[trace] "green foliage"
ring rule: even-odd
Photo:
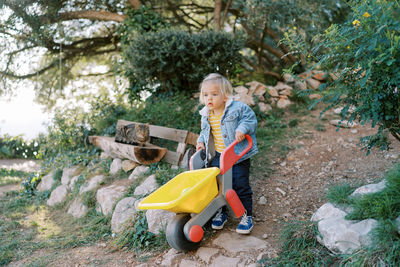
[[[155,99],[146,101],[136,108],[132,107],[122,118],[131,121],[146,123],[179,129],[182,129],[195,132],[199,132],[200,128],[200,121],[201,117],[198,112],[200,106],[199,102],[194,99],[189,98],[181,94],[177,94],[169,97],[156,100]]]
[[[35,194],[36,190],[36,188],[40,182],[41,180],[41,178],[39,174],[37,173],[35,174],[31,173],[26,179],[25,178],[21,184],[23,189],[23,194],[26,194],[31,196]]]
[[[21,135],[17,136],[11,136],[6,134],[0,138],[0,159],[15,158],[35,159],[38,153],[40,145],[40,139],[35,139],[31,141],[25,141]]]
[[[26,178],[30,176],[32,174],[22,171],[11,169],[0,168],[0,186],[6,185],[9,184],[16,183],[20,182],[23,178]]]
[[[334,185],[330,187],[329,186],[327,193],[325,194],[325,198],[330,202],[340,204],[348,204],[352,202],[349,198],[350,194],[354,191],[355,188],[348,183],[342,183],[344,184]]]
[[[145,214],[143,211],[139,211],[134,218],[130,223],[126,225],[125,230],[118,234],[116,238],[112,243],[118,248],[122,248],[126,247],[130,249],[133,249],[138,252],[145,251],[154,250],[158,249],[162,247],[166,248],[166,242],[165,233],[161,233],[159,237],[148,231],[147,222]]]
[[[241,59],[239,51],[243,46],[243,40],[236,38],[230,34],[226,33],[218,33],[210,31],[193,34],[183,31],[169,29],[156,32],[151,32],[134,36],[129,45],[124,53],[125,69],[125,76],[129,79],[130,83],[129,94],[132,99],[139,99],[143,96],[143,92],[148,92],[157,96],[169,96],[179,92],[187,95],[197,91],[199,84],[206,75],[213,72],[217,72],[229,77],[235,73],[237,66]]]
[[[386,185],[385,189],[379,192],[372,194],[367,194],[362,196],[358,198],[354,198],[352,206],[354,207],[354,211],[348,215],[348,219],[355,219],[360,220],[370,218],[374,218],[378,220],[390,219],[392,220],[400,215],[400,164],[385,175],[386,181]]]
[[[334,263],[336,259],[332,257],[328,250],[319,245],[316,238],[318,234],[317,226],[315,222],[307,221],[293,221],[285,224],[281,233],[281,252],[279,253],[277,258],[264,260],[262,263],[266,266],[330,266]]]
[[[349,115],[349,121],[359,120],[361,124],[371,123],[372,127],[379,126],[377,135],[365,139],[364,147],[368,152],[374,146],[382,145],[380,136],[384,130],[388,131],[400,142],[400,123],[399,119],[400,109],[400,96],[399,92],[400,76],[400,23],[398,19],[400,15],[400,6],[397,1],[385,0],[380,1],[368,0],[365,1],[349,1],[352,11],[352,15],[346,23],[329,27],[321,37],[319,45],[314,48],[313,55],[323,69],[337,73],[338,79],[334,80],[327,88],[333,87],[335,89],[326,91],[322,100],[329,103],[328,109],[338,105],[346,107],[342,113],[342,119]],[[351,114],[347,110],[352,106],[356,108]]]

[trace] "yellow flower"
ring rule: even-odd
[[[357,26],[356,27],[360,26],[360,21],[356,19],[357,20],[355,20],[352,22],[353,26]]]
[[[367,18],[371,16],[368,12],[365,12],[363,15],[363,17]]]
[[[350,46],[348,44],[347,49],[350,49]]]
[[[292,28],[295,30],[298,28],[296,26]]]

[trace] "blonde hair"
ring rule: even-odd
[[[216,73],[213,73],[209,74],[205,77],[200,85],[200,103],[204,104],[203,89],[203,84],[211,82],[219,86],[220,91],[223,96],[231,96],[233,93],[233,89],[231,83],[225,77],[220,74]]]

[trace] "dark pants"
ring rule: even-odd
[[[252,192],[249,181],[250,167],[250,159],[248,159],[234,165],[232,169],[232,184],[234,189],[238,195],[243,205],[247,212],[247,216],[252,216]],[[216,154],[211,163],[211,167],[219,167],[220,159],[220,153],[216,152]]]

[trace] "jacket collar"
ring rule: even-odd
[[[209,113],[210,111],[208,107],[206,106],[204,106],[199,112],[201,116],[204,116],[209,117]],[[224,114],[226,110],[232,103],[233,101],[233,98],[232,97],[228,97],[228,99],[225,105],[225,107]]]

